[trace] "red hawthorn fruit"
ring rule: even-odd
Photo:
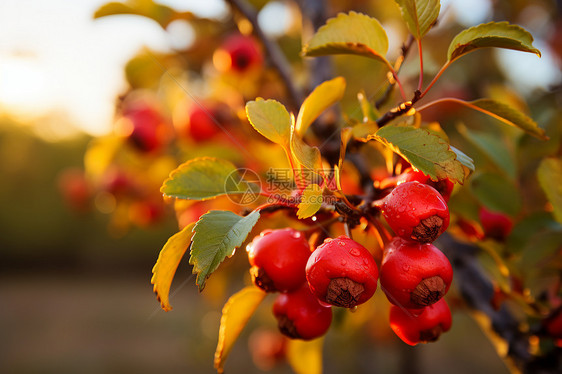
[[[288,293],[283,293],[278,296],[273,305],[273,313],[277,320],[279,330],[285,335],[293,339],[311,340],[319,337],[325,334],[331,325],[332,317],[332,308],[321,305],[317,299],[311,292],[308,286],[305,284],[296,290]]]
[[[221,131],[221,125],[217,118],[218,118],[216,110],[210,109],[205,109],[197,105],[192,105],[189,111],[188,135],[196,141],[203,141],[208,140]]]
[[[312,293],[322,302],[337,306],[350,308],[363,303],[372,297],[377,287],[378,269],[373,257],[366,248],[344,235],[334,239],[328,239],[314,251],[308,260],[306,267],[306,277]]]
[[[421,183],[429,185],[437,190],[441,195],[446,202],[448,202],[452,193],[454,187],[454,183],[448,179],[442,179],[437,181],[433,181],[429,176],[420,171],[416,171],[410,168],[403,173],[399,178],[398,184],[406,182],[417,181]]]
[[[141,152],[151,153],[160,150],[165,146],[169,134],[167,126],[163,117],[155,107],[146,103],[139,101],[127,105],[122,112],[123,117],[118,123],[118,131],[124,134],[132,145]]]
[[[58,186],[65,203],[72,209],[77,212],[84,212],[90,209],[90,200],[92,196],[92,188],[83,171],[79,169],[69,168],[61,172],[61,173],[58,177]]]
[[[504,241],[511,232],[513,225],[512,219],[506,215],[502,213],[496,212],[491,211],[484,207],[481,207],[479,211],[479,218],[483,228],[485,237],[494,239],[498,241]]]
[[[254,364],[262,370],[270,370],[278,364],[284,362],[286,357],[287,342],[287,338],[275,330],[259,329],[254,331],[253,331],[248,340],[248,343]]]
[[[444,298],[435,304],[425,307],[421,313],[417,314],[411,312],[406,309],[393,305],[390,310],[390,324],[391,328],[400,339],[406,343],[413,346],[419,343],[423,343],[436,341],[442,333],[448,331],[452,324],[452,319],[450,310]]]
[[[447,258],[440,250],[430,243],[423,244],[396,237],[387,246],[384,251],[380,272],[380,279],[381,287],[390,302],[403,308],[412,309],[419,309],[435,303],[447,293],[453,278],[452,266]]]
[[[263,58],[257,43],[252,37],[240,35],[232,35],[225,39],[220,48],[214,53],[213,60],[215,66],[219,71],[224,72],[232,71],[238,73],[243,73],[251,69],[261,66],[263,62]]]
[[[267,292],[285,292],[292,291],[298,288],[306,281],[305,270],[306,264],[311,252],[309,244],[304,235],[300,232],[291,228],[285,228],[287,229],[267,230],[256,236],[253,240],[247,247],[248,258],[251,266],[250,272],[253,281],[255,285]]]
[[[450,217],[448,207],[442,196],[433,188],[434,187],[414,181],[402,183],[396,186],[390,194],[385,197],[382,207],[382,212],[386,220],[394,232],[399,236],[406,239],[412,239],[424,243],[428,243],[432,242],[442,233],[447,229]]]
[[[146,228],[156,224],[162,220],[165,214],[164,207],[160,200],[140,200],[132,203],[129,209],[129,216],[130,220],[138,226]]]
[[[128,196],[132,196],[137,194],[138,189],[131,177],[123,170],[116,167],[112,167],[107,169],[101,178],[100,185],[100,189],[113,195],[117,197]]]
[[[562,339],[562,309],[560,309],[543,321],[543,325],[546,331],[552,338],[557,339]]]

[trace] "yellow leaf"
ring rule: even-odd
[[[168,311],[172,309],[169,303],[169,293],[172,281],[178,266],[181,260],[190,244],[192,235],[192,230],[196,223],[193,223],[188,225],[169,239],[162,249],[155,265],[152,270],[153,275],[151,281],[154,286],[153,290],[156,294],[157,298],[160,302],[163,310]]]
[[[316,87],[305,100],[302,105],[298,114],[296,124],[296,132],[301,136],[303,136],[307,129],[318,116],[328,108],[340,100],[343,96],[345,91],[346,83],[344,77],[336,77],[334,79],[324,82]]]
[[[284,146],[285,148],[289,141],[291,128],[291,117],[284,106],[275,100],[264,100],[259,98],[255,101],[249,101],[246,105],[246,113],[250,123],[259,133],[274,143]]]
[[[320,338],[312,341],[290,340],[288,345],[287,358],[290,365],[292,367],[296,374],[322,374],[322,352],[324,339]]]
[[[223,308],[219,332],[219,337],[214,360],[215,367],[218,373],[224,373],[224,364],[229,353],[244,327],[259,305],[267,294],[254,286],[249,286],[231,296]]]
[[[322,204],[322,200],[323,190],[318,184],[309,184],[303,192],[301,202],[298,206],[297,217],[301,219],[307,218],[313,216],[320,208]]]

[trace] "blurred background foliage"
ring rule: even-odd
[[[228,296],[249,282],[245,256],[235,256],[210,278],[204,293],[199,296],[185,260],[179,268],[171,297],[174,312],[162,313],[150,289],[150,271],[163,243],[173,233],[209,209],[240,209],[226,198],[203,203],[163,202],[158,189],[165,176],[181,162],[197,156],[217,156],[264,174],[269,167],[287,167],[282,154],[271,148],[245,122],[244,103],[258,96],[277,99],[289,107],[293,105],[277,68],[263,57],[263,45],[251,37],[252,24],[221,1],[208,3],[208,14],[184,9],[175,2],[130,1],[99,6],[91,23],[140,17],[151,19],[168,32],[172,48],[157,50],[144,46],[123,66],[126,87],[115,96],[115,112],[109,131],[101,135],[81,133],[60,138],[48,131],[69,121],[57,113],[27,121],[15,116],[3,104],[0,120],[0,204],[0,264],[2,280],[0,318],[0,369],[9,373],[132,372],[211,373],[221,309]],[[483,240],[480,258],[494,284],[525,318],[538,311],[524,311],[526,291],[551,306],[560,305],[560,286],[562,231],[537,181],[536,170],[543,157],[561,155],[562,119],[561,68],[562,4],[558,1],[476,1],[444,1],[439,25],[424,39],[425,77],[432,78],[446,58],[446,49],[454,34],[480,22],[508,20],[528,28],[544,56],[540,66],[529,56],[503,51],[481,50],[453,64],[426,99],[449,96],[470,100],[486,96],[508,103],[533,117],[551,139],[544,143],[477,113],[450,105],[424,111],[424,121],[438,120],[453,145],[474,159],[477,171],[449,202],[457,220],[481,235],[478,209],[482,206],[508,214],[516,225],[505,241]],[[449,301],[454,313],[453,329],[434,344],[408,348],[388,328],[388,307],[381,294],[350,318],[339,314],[326,339],[325,372],[440,373],[509,372],[497,353],[507,348],[485,328],[485,318],[465,308],[460,292],[453,287]],[[354,56],[335,57],[328,75],[317,71],[316,60],[300,58],[299,51],[312,32],[296,2],[251,0],[269,37],[279,45],[291,66],[293,83],[307,92],[321,81],[341,74],[348,82],[338,127],[361,117],[356,94],[363,89],[368,99],[380,98],[385,90],[386,72],[381,64]],[[272,300],[257,313],[228,358],[228,373],[291,372],[287,364],[271,361],[271,351],[260,356],[256,347],[280,344],[269,308]],[[324,2],[324,18],[352,9],[378,18],[389,34],[391,57],[396,58],[407,35],[394,1],[345,0]],[[254,50],[253,63],[237,65],[228,59],[233,35]],[[417,84],[417,52],[414,47],[399,75],[409,88]],[[253,230],[299,224],[290,217],[278,214]],[[359,171],[348,165],[348,188],[361,190]],[[195,118],[211,113],[225,131],[216,131],[215,123],[194,125]],[[552,351],[556,341],[532,342],[532,350]],[[510,297],[516,280],[521,282],[522,300]],[[375,170],[382,161],[374,156],[369,169]],[[466,230],[455,233],[470,241]],[[301,1],[313,9],[316,1]],[[308,140],[317,143],[321,133]]]

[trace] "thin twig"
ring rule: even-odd
[[[413,43],[414,39],[412,35],[410,35],[407,41],[403,44],[401,48],[402,52],[401,56],[399,56],[395,64],[395,70],[397,74],[398,74],[402,66],[402,64],[406,57]],[[389,83],[382,97],[375,102],[375,107],[378,109],[387,102],[394,87],[394,83]]]
[[[266,54],[270,63],[278,72],[282,80],[288,91],[290,103],[286,103],[295,110],[298,110],[303,100],[303,94],[294,83],[289,63],[278,45],[271,41],[265,34],[259,25],[258,20],[257,13],[253,7],[244,0],[226,0],[233,8],[239,12],[252,24],[254,32],[262,42],[264,46]]]

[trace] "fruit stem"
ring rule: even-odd
[[[417,90],[420,91],[421,91],[423,83],[423,76],[424,72],[423,65],[423,58],[422,47],[421,38],[417,40],[418,49],[419,53],[420,69],[418,86]]]

